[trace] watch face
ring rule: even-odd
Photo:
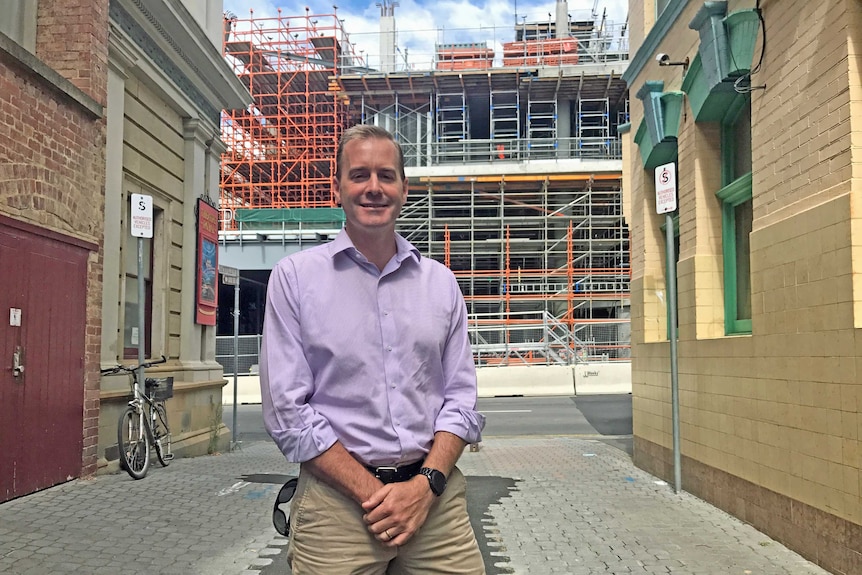
[[[442,472],[429,468],[421,468],[421,473],[427,477],[429,481],[431,490],[435,495],[440,496],[444,491],[446,487],[446,479]]]
[[[437,472],[432,475],[432,485],[435,491],[439,496],[444,491],[446,483],[442,473]]]

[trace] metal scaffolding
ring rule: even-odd
[[[455,274],[462,289],[475,330],[475,344],[481,344],[486,363],[519,354],[532,344],[534,361],[548,362],[550,352],[563,358],[565,350],[541,347],[554,341],[566,341],[570,353],[589,346],[589,356],[616,359],[628,359],[629,241],[621,204],[619,175],[558,174],[551,176],[483,176],[464,181],[450,177],[422,178],[411,186],[407,205],[399,222],[398,231],[428,256],[445,263]],[[605,327],[597,341],[596,333],[602,323]],[[544,331],[542,337],[534,339],[536,330]]]
[[[253,104],[249,109],[222,112],[223,137],[230,150],[222,157],[221,205],[223,213],[232,214],[234,209],[257,208],[332,207],[331,178],[338,141],[349,121],[348,104],[338,89],[336,78],[341,72],[362,67],[336,14],[308,14],[302,16],[282,17],[259,19],[241,19],[233,15],[225,20],[224,51],[226,58],[253,96]]]
[[[605,63],[625,61],[627,55],[585,22],[570,22],[559,36],[554,23],[516,25],[514,42],[504,43],[502,67],[486,43],[434,44],[435,60],[424,70],[407,69],[387,55],[387,66],[372,70],[356,57],[335,14],[259,20],[229,20],[224,51],[256,99],[251,110],[224,116],[224,138],[229,147],[222,164],[222,210],[240,214],[223,218],[224,230],[266,225],[249,210],[280,208],[282,242],[291,229],[314,230],[313,212],[296,209],[332,207],[330,190],[338,138],[346,127],[359,122],[386,127],[401,144],[410,176],[410,191],[397,230],[426,255],[452,268],[467,300],[472,343],[478,364],[567,363],[596,358],[629,359],[629,241],[621,203],[621,147],[617,127],[628,116],[627,89],[619,69]],[[394,37],[394,23],[387,20],[386,33]]]

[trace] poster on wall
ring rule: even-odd
[[[217,252],[218,238],[218,210],[199,197],[197,204],[197,232],[198,236],[197,253],[196,323],[204,325],[216,325],[216,318],[218,290],[218,256]]]

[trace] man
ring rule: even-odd
[[[266,428],[289,461],[301,462],[299,483],[291,507],[291,538],[287,557],[294,575],[383,574],[484,574],[484,565],[466,512],[465,479],[455,465],[466,444],[478,442],[485,418],[476,411],[476,375],[467,333],[466,306],[453,274],[442,264],[421,256],[416,248],[395,232],[395,223],[408,193],[401,148],[386,130],[361,124],[346,131],[339,145],[333,191],[345,214],[346,226],[333,242],[294,254],[275,265],[269,282],[261,359],[262,404]]]

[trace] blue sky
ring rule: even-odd
[[[496,47],[500,56],[500,43],[513,40],[516,8],[519,19],[526,17],[526,21],[548,21],[549,15],[555,13],[555,0],[399,0],[395,13],[398,49],[402,50],[400,57],[407,51],[407,58],[413,62],[430,58],[434,42],[443,43],[487,41],[489,47]],[[304,15],[307,6],[313,14],[333,14],[333,5],[337,5],[338,18],[344,20],[344,27],[357,49],[368,55],[371,65],[379,50],[379,8],[374,1],[340,0],[224,0],[224,10],[234,12],[240,18],[249,18],[249,9],[253,9],[255,18],[274,17],[280,7],[283,16]],[[609,24],[615,24],[618,30],[626,20],[628,0],[569,0],[568,10],[574,20],[589,19],[595,4],[599,15],[606,9]]]

